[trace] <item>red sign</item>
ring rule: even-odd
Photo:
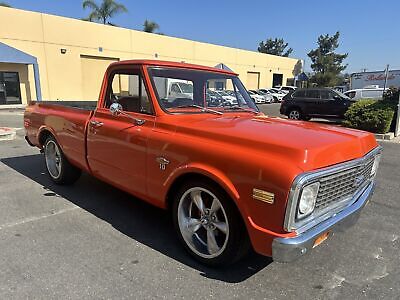
[[[385,74],[383,73],[379,74],[372,74],[368,76],[366,80],[369,81],[374,81],[385,80]],[[391,80],[395,78],[396,77],[392,74],[389,74],[387,78],[389,80]]]

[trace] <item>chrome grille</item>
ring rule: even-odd
[[[320,180],[320,186],[316,202],[316,209],[321,210],[328,206],[330,206],[340,203],[346,202],[347,198],[349,201],[357,191],[363,187],[371,178],[371,172],[374,162],[373,158],[362,164],[322,178]]]

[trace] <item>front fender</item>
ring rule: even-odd
[[[180,177],[184,175],[193,173],[205,176],[211,179],[221,186],[231,197],[239,207],[240,203],[239,200],[240,196],[236,188],[230,179],[220,170],[212,166],[203,163],[193,162],[195,163],[186,164],[179,167],[174,170],[168,177],[163,184],[167,191],[171,188],[172,184]]]

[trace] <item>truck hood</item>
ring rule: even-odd
[[[251,116],[243,113],[235,115],[209,116],[201,115],[197,117],[185,118],[178,125],[177,132],[202,137],[208,140],[221,142],[247,148],[250,155],[252,151],[261,152],[266,155],[281,156],[294,162],[303,172],[329,166],[346,161],[362,157],[378,145],[373,134],[367,132],[335,126],[263,116]]]

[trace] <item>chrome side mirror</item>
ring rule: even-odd
[[[121,114],[123,110],[122,105],[118,103],[113,103],[111,104],[109,109],[111,113],[113,116],[117,116]]]

